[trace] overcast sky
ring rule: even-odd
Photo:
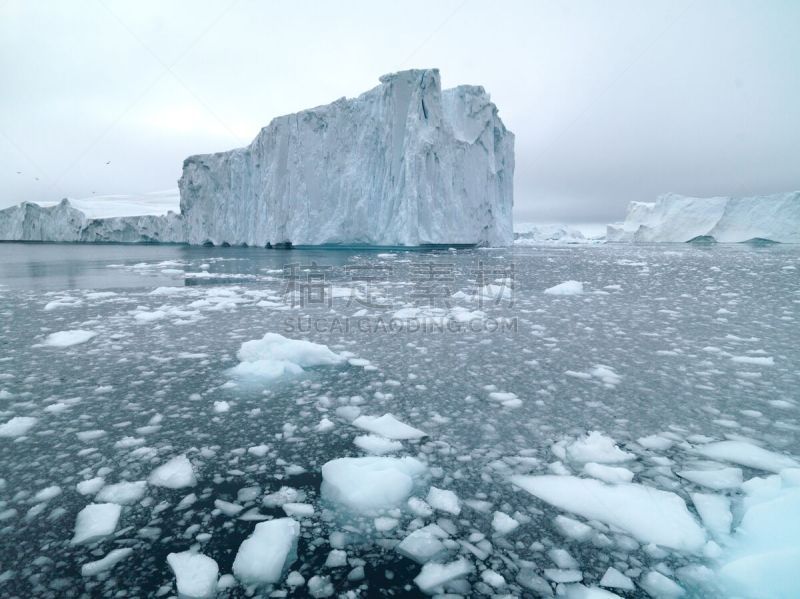
[[[240,1],[190,2],[75,0],[69,2],[0,0],[0,205],[114,193],[138,193],[175,187],[185,156],[246,145],[273,117],[356,95],[376,85],[381,74],[409,68],[439,67],[445,88],[464,83],[483,85],[491,94],[507,127],[516,134],[515,219],[543,222],[606,222],[621,219],[630,200],[650,201],[667,190],[692,195],[748,195],[800,189],[800,2],[707,0],[564,2],[453,0],[297,2]]]

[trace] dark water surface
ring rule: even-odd
[[[334,458],[365,455],[352,441],[363,432],[349,424],[354,410],[377,416],[387,413],[429,434],[423,440],[405,441],[400,455],[415,456],[429,466],[422,498],[430,484],[491,505],[487,512],[464,505],[460,515],[437,512],[423,523],[439,522],[450,533],[449,562],[463,554],[473,563],[474,573],[448,590],[462,594],[534,596],[561,588],[544,571],[555,567],[547,551],[564,547],[576,560],[586,586],[596,585],[610,565],[624,572],[675,572],[688,565],[716,566],[707,556],[655,551],[605,528],[611,547],[563,537],[552,522],[558,510],[509,484],[510,475],[581,470],[553,455],[553,445],[597,429],[638,457],[626,465],[641,482],[681,495],[697,490],[673,474],[697,458],[687,450],[691,436],[752,439],[775,452],[800,456],[798,405],[800,398],[800,248],[785,246],[549,246],[500,250],[429,251],[308,250],[0,243],[0,424],[20,415],[37,421],[24,436],[0,438],[0,594],[5,597],[174,596],[176,592],[166,554],[193,548],[217,560],[221,574],[229,574],[237,549],[257,522],[239,516],[283,517],[283,509],[262,506],[262,496],[287,485],[301,491],[316,513],[303,519],[297,560],[288,568],[308,578],[328,576],[338,594],[351,590],[355,596],[420,596],[413,580],[421,566],[395,552],[394,545],[422,522],[403,510],[396,528],[378,533],[368,515],[345,514],[320,494],[321,466]],[[174,490],[149,486],[144,498],[124,507],[116,533],[90,546],[70,546],[76,514],[93,499],[76,491],[76,483],[101,475],[107,483],[145,480],[156,466],[181,453],[193,461],[198,485]],[[304,374],[268,382],[234,380],[229,373],[241,344],[270,332],[327,345],[331,350],[368,361],[309,368]],[[83,577],[80,566],[124,546],[134,553],[101,576]],[[229,588],[219,596],[270,595],[307,596],[308,588],[279,585],[272,589]],[[77,330],[95,333],[88,341],[65,348],[44,345],[50,333]],[[512,514],[522,525],[508,537],[493,534],[492,512]],[[636,439],[666,431],[676,443],[661,451],[646,450]],[[349,565],[333,569],[324,565],[329,552],[344,536]],[[569,280],[584,282],[581,295],[547,295],[543,290]],[[711,596],[722,591],[674,576],[689,594]],[[215,499],[238,503],[244,510],[231,517],[214,506]],[[469,551],[483,536],[491,542],[491,554],[483,559]],[[503,575],[506,585],[494,589],[481,576],[486,569]],[[507,406],[489,395],[512,392],[521,401]],[[34,494],[54,485],[61,493],[41,502]],[[772,358],[771,366],[732,360],[736,357]],[[364,564],[365,579],[348,580],[348,573]],[[191,492],[197,500],[185,510],[175,506]],[[611,590],[625,597],[645,594],[639,585],[634,591]],[[336,425],[329,431],[316,430],[325,417]]]

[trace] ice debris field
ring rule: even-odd
[[[795,571],[800,561],[800,354],[799,349],[800,251],[790,248],[585,246],[449,252],[282,252],[247,249],[149,247],[123,259],[113,247],[30,246],[24,261],[6,244],[0,248],[0,497],[0,594],[5,597],[304,597],[357,596],[790,597],[800,593]],[[319,304],[286,284],[284,262],[329,266],[330,296]],[[432,306],[420,301],[412,271],[419,265],[452,267]],[[344,318],[430,325],[429,329],[360,327]],[[345,277],[347,267],[367,267],[381,273],[364,286]],[[488,279],[475,274],[479,265],[497,274]]]

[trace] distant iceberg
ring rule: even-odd
[[[772,195],[736,198],[726,197],[699,198],[670,194],[662,195],[655,203],[631,202],[625,222],[607,226],[607,240],[619,242],[686,242],[695,240],[724,242],[770,241],[784,243],[800,243],[800,191]]]
[[[166,192],[145,198],[113,196],[97,200],[64,200],[54,205],[22,204],[0,211],[0,240],[111,242],[177,242],[195,244],[273,246],[280,245],[361,245],[384,246],[458,245],[503,246],[512,244],[514,138],[501,121],[496,107],[482,87],[465,85],[442,91],[438,69],[405,71],[381,77],[379,86],[353,99],[342,98],[330,104],[274,119],[247,148],[186,158],[180,182],[180,214],[168,211],[175,199]]]
[[[585,235],[576,227],[568,225],[547,224],[515,223],[514,228],[514,245],[519,246],[546,244],[582,244],[601,243],[604,239]]]

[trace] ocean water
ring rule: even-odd
[[[737,536],[714,537],[723,552],[657,547],[632,531],[545,501],[512,485],[511,476],[561,475],[585,478],[582,462],[564,450],[591,431],[599,431],[630,457],[618,464],[634,473],[634,482],[679,496],[694,520],[701,522],[690,493],[709,491],[675,474],[685,469],[741,468],[745,479],[775,475],[777,469],[754,468],[732,458],[704,459],[697,448],[728,439],[792,458],[800,457],[800,248],[788,246],[547,246],[497,250],[419,251],[313,250],[0,243],[0,425],[18,416],[37,419],[27,433],[0,437],[0,594],[6,597],[175,596],[175,579],[166,554],[194,549],[216,560],[221,574],[229,574],[237,551],[258,520],[284,516],[284,509],[262,505],[263,496],[288,485],[314,508],[314,516],[302,517],[297,557],[288,567],[305,577],[327,576],[337,594],[349,591],[361,596],[421,596],[415,580],[422,566],[396,552],[396,543],[422,524],[437,523],[448,533],[447,551],[437,561],[468,560],[473,573],[450,583],[452,593],[523,596],[580,591],[573,573],[562,580],[555,570],[579,572],[581,585],[596,586],[610,566],[635,580],[634,590],[608,589],[625,596],[643,596],[656,571],[695,596],[726,596],[718,575]],[[365,432],[350,422],[357,413],[378,416],[388,413],[428,434],[422,439],[404,441],[396,455],[417,457],[428,469],[411,493],[424,499],[430,485],[453,491],[461,501],[460,514],[441,511],[416,519],[402,504],[385,510],[398,523],[390,531],[376,531],[372,514],[352,514],[321,493],[322,465],[336,458],[366,455],[352,440]],[[75,490],[78,483],[101,475],[106,484],[145,480],[156,467],[179,454],[191,460],[198,482],[176,490],[149,485],[143,497],[125,506],[114,533],[91,545],[71,545],[76,516],[93,498]],[[232,375],[241,344],[269,333],[324,344],[346,360],[269,380]],[[119,548],[132,548],[131,555],[100,575],[82,576],[81,566]],[[267,595],[274,591],[305,597],[309,589],[280,583],[271,588],[230,587],[219,596]],[[566,536],[553,519],[561,513],[591,525],[591,535]],[[731,501],[734,532],[748,491],[737,487],[716,492]],[[63,347],[48,345],[51,333],[87,330],[90,339]],[[514,517],[520,527],[501,535],[491,525],[496,510]],[[555,296],[544,291],[569,280],[583,283],[581,294]],[[324,566],[331,548],[344,546],[350,562],[341,568]],[[570,568],[556,565],[551,550],[564,549],[575,559]],[[218,500],[239,505],[238,514],[219,507]],[[177,504],[194,492],[195,502],[181,510]],[[334,427],[316,430],[326,417]],[[364,577],[349,574],[363,565]],[[654,434],[662,441],[639,442]]]

